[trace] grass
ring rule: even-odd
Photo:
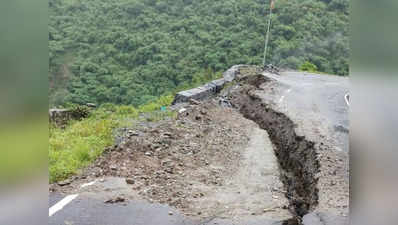
[[[160,110],[162,106],[167,106],[171,104],[174,97],[170,95],[161,97],[155,101],[139,107],[138,109],[131,106],[119,106],[111,104],[105,104],[93,111],[89,117],[80,121],[71,121],[69,125],[64,129],[54,127],[50,127],[49,150],[49,182],[52,183],[66,179],[91,163],[99,156],[100,156],[105,148],[112,145],[114,142],[113,130],[117,128],[131,126],[133,120],[138,120],[140,114],[145,114],[148,121],[158,121],[170,117],[174,117],[177,115],[173,112]]]
[[[166,118],[176,118],[178,113],[169,111],[164,112],[158,111],[153,111],[155,112],[148,113],[145,119],[149,122],[154,122],[164,120]]]
[[[22,182],[27,182],[32,177],[41,176],[46,169],[47,163],[46,156],[47,152],[48,132],[48,118],[46,118],[41,115],[35,115],[8,121],[2,120],[0,130],[0,181],[0,187],[4,185],[10,185]]]
[[[78,169],[86,166],[102,153],[102,150],[107,146],[111,145],[113,141],[112,135],[112,131],[116,124],[112,119],[102,119],[98,120],[93,117],[80,121],[74,121],[64,130],[57,128],[50,128],[49,151],[49,165],[50,183],[68,178],[71,175],[76,173]]]

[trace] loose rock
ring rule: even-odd
[[[111,204],[117,203],[124,202],[127,200],[123,197],[119,197],[121,196],[111,199],[108,200],[104,202],[106,203],[109,204]]]
[[[128,184],[132,184],[130,185],[135,184],[135,181],[131,178],[126,178],[126,183]]]

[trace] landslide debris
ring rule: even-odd
[[[185,106],[185,110],[176,119],[172,118],[156,122],[144,122],[126,131],[124,138],[119,145],[110,148],[91,166],[84,171],[83,177],[126,177],[132,189],[149,201],[163,203],[180,209],[187,214],[195,214],[203,216],[210,215],[215,212],[207,211],[201,212],[196,209],[194,203],[198,198],[202,198],[210,193],[216,188],[225,184],[226,179],[237,171],[242,154],[241,147],[248,143],[252,122],[244,119],[239,113],[230,108],[219,107],[217,101],[210,101],[205,103],[197,103]]]
[[[283,187],[278,185],[279,180],[267,188],[272,191],[273,199],[288,199],[287,204],[280,200],[275,207],[265,207],[258,211],[256,207],[264,202],[264,198],[249,206],[256,208],[251,215],[259,215],[282,209],[290,209],[296,218],[285,220],[284,224],[302,224],[302,217],[319,209],[329,210],[344,215],[348,209],[348,185],[344,178],[347,159],[339,156],[326,144],[309,140],[305,137],[296,133],[296,124],[287,116],[266,103],[255,93],[259,91],[268,92],[266,84],[274,81],[260,74],[246,75],[240,71],[240,76],[223,90],[218,97],[202,102],[194,100],[174,106],[173,110],[180,112],[177,117],[154,122],[143,122],[126,130],[121,139],[116,146],[107,149],[103,155],[79,176],[85,179],[92,179],[98,177],[122,177],[133,191],[149,201],[167,204],[181,210],[184,214],[208,218],[214,218],[221,215],[229,217],[236,215],[237,211],[248,213],[241,208],[248,205],[239,205],[240,209],[228,210],[233,214],[228,214],[217,206],[220,202],[211,199],[215,192],[228,193],[233,189],[229,188],[230,182],[235,182],[236,174],[240,174],[239,169],[245,156],[243,149],[247,146],[255,126],[267,131],[275,152],[279,165],[279,178],[283,183]],[[250,179],[240,179],[241,183],[251,181]],[[264,185],[260,185],[257,190],[263,190]],[[208,202],[208,206],[203,207],[203,202]],[[259,194],[251,198],[262,198]]]
[[[115,189],[115,195],[107,196],[106,200],[113,199],[121,194],[126,198],[131,200],[143,198],[149,201],[169,205],[178,209],[186,215],[204,219],[215,218],[229,218],[237,221],[244,218],[260,217],[279,221],[291,218],[283,185],[279,179],[278,163],[274,156],[271,143],[266,132],[253,122],[244,118],[239,112],[232,108],[220,106],[216,98],[204,102],[194,101],[178,106],[172,109],[180,112],[177,117],[154,122],[143,122],[126,130],[121,139],[119,144],[106,150],[102,156],[96,160],[94,164],[85,169],[76,181],[69,186],[58,187],[74,193],[83,183],[98,180],[98,185],[91,190],[106,192],[102,187],[101,180],[116,177],[120,177],[125,185],[120,193]],[[126,193],[126,187],[132,191]]]

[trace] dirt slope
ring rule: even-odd
[[[272,145],[266,132],[258,127],[254,122],[246,119],[234,109],[220,106],[216,100],[211,100],[198,104],[180,105],[175,110],[185,107],[186,111],[179,114],[177,119],[171,118],[156,122],[144,122],[127,130],[120,144],[107,150],[95,163],[84,171],[70,186],[56,188],[61,191],[73,193],[79,190],[81,184],[94,179],[102,179],[106,181],[114,177],[127,178],[130,184],[128,193],[123,186],[123,198],[132,199],[143,199],[153,202],[167,204],[180,210],[186,215],[201,218],[219,218],[240,219],[244,217],[262,217],[279,221],[292,217],[287,209],[288,202],[284,195],[283,185],[279,180],[278,162],[274,155]],[[102,192],[107,190],[99,190],[97,184],[97,189],[93,188],[93,192]],[[119,197],[106,195],[109,199]]]

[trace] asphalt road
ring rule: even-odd
[[[187,221],[179,214],[175,212],[171,215],[169,215],[170,208],[162,205],[136,202],[130,202],[126,204],[120,203],[106,204],[101,200],[95,197],[91,197],[87,195],[80,195],[69,204],[49,218],[49,224],[58,225],[137,225],[154,224],[175,225],[192,224]],[[56,194],[50,194],[50,201],[57,198]]]
[[[48,223],[50,225],[208,225],[212,224],[225,225],[241,224],[260,225],[281,225],[282,223],[277,221],[269,220],[265,218],[256,218],[241,220],[233,220],[214,218],[209,218],[201,220],[196,220],[185,217],[173,209],[166,205],[152,204],[145,202],[131,201],[124,203],[105,204],[104,201],[87,194],[81,194],[69,204],[49,218]],[[50,203],[56,202],[61,199],[59,194],[49,194]]]
[[[283,223],[276,220],[270,220],[267,215],[253,215],[245,218],[235,217],[232,219],[219,218],[217,211],[213,217],[205,218],[194,218],[185,216],[169,206],[141,200],[131,200],[134,199],[140,199],[127,183],[124,178],[111,177],[107,177],[102,179],[88,180],[84,183],[74,184],[71,190],[66,194],[55,192],[49,193],[49,215],[48,224],[51,225],[208,225],[212,224],[225,225],[241,224],[256,225],[277,225]],[[264,203],[264,207],[271,207],[272,202],[271,194],[265,191],[259,200],[255,199],[250,201],[259,201],[270,200]],[[116,203],[104,203],[108,200],[117,198],[122,196],[125,201]],[[258,137],[262,140],[255,139],[252,144],[256,147],[264,145],[262,137]],[[250,196],[245,196],[242,202],[246,209],[252,209],[253,205],[246,205],[245,202],[250,200]],[[255,182],[246,176],[247,184],[255,186]],[[248,163],[256,162],[257,154],[249,159]],[[268,159],[267,166],[263,165],[263,167],[270,167],[273,162]],[[222,196],[227,193],[214,191]],[[238,197],[231,194],[231,199]],[[260,173],[256,179],[262,178]],[[253,173],[251,177],[256,177]],[[247,192],[253,193],[253,190]],[[250,173],[250,170],[245,172]]]
[[[349,81],[348,77],[344,77],[331,75],[317,74],[313,74],[302,72],[282,72],[281,75],[277,75],[268,73],[264,73],[265,76],[272,78],[278,81],[278,85],[274,87],[274,90],[269,92],[263,97],[274,103],[279,109],[287,114],[293,120],[298,124],[300,129],[308,136],[316,139],[318,134],[323,135],[340,151],[348,151],[349,147],[348,143],[349,137],[349,106],[344,98],[349,92]],[[317,134],[314,133],[314,128],[317,129]]]

